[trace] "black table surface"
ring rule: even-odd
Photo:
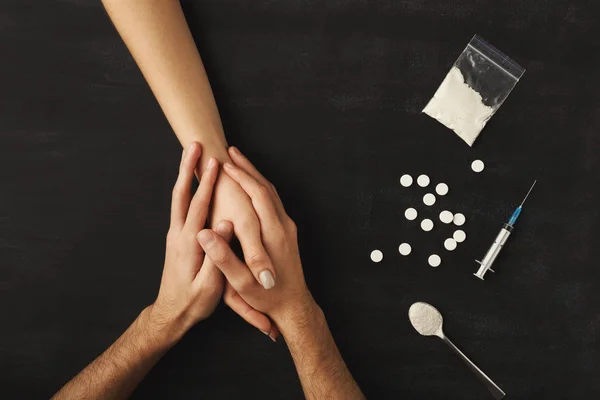
[[[600,397],[600,284],[599,255],[600,49],[600,7],[596,1],[416,1],[385,0],[259,1],[184,1],[185,11],[207,67],[230,143],[239,146],[275,184],[298,227],[307,282],[325,313],[344,358],[367,397],[375,399],[491,399],[476,378],[439,339],[419,336],[408,323],[407,310],[414,301],[429,301],[443,313],[447,335],[514,399],[584,399]],[[0,398],[46,398],[112,343],[157,293],[162,267],[171,188],[177,173],[179,145],[147,85],[97,0],[36,1],[2,0],[0,10]],[[284,341],[274,344],[222,305],[212,317],[196,326],[150,373],[132,397],[182,399],[302,399],[302,391]],[[528,69],[523,78],[471,149],[443,125],[420,113],[461,51],[476,32]],[[476,263],[535,178],[539,181],[506,248],[484,283],[473,276]],[[416,205],[422,216],[435,216],[443,209],[465,213],[467,240],[451,253],[441,247],[453,228],[439,224],[428,234],[403,218],[405,208]],[[420,201],[426,189],[398,185],[401,174],[429,174],[433,183],[447,182],[451,192],[428,209]],[[486,171],[478,175],[469,170],[472,159],[484,159]],[[406,259],[397,253],[399,243],[411,242],[414,252]],[[438,252],[444,260],[438,269],[427,266],[427,256]],[[368,255],[375,248],[383,250],[384,261],[374,265]]]

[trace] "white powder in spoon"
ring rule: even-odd
[[[439,312],[429,304],[421,302],[415,302],[409,309],[409,318],[413,326],[421,335],[430,336],[435,334],[442,325],[442,318]]]
[[[484,104],[480,94],[467,85],[461,72],[456,66],[453,66],[432,98],[422,111],[455,132],[460,137],[470,146],[471,146],[495,111],[495,109]]]

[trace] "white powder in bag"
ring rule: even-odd
[[[471,147],[489,119],[495,111],[495,109],[484,104],[480,94],[467,85],[461,72],[456,66],[453,66],[432,98],[422,112],[435,119],[453,131]]]

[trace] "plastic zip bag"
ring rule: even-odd
[[[452,130],[471,147],[487,122],[500,107],[524,73],[525,69],[477,35],[475,35],[458,58],[442,83],[432,98],[422,111]]]

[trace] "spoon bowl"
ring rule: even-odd
[[[440,312],[436,308],[429,304],[424,302],[415,302],[409,309],[409,318],[412,325],[418,333],[424,336],[437,336],[443,339],[444,337],[442,328],[443,322],[443,318]]]
[[[443,318],[441,314],[436,308],[429,304],[424,302],[415,302],[409,309],[408,313],[410,322],[418,333],[424,336],[436,336],[440,338],[460,357],[482,382],[494,397],[497,400],[502,399],[506,394],[482,371],[463,353],[457,348],[443,332],[442,328],[443,322]]]

